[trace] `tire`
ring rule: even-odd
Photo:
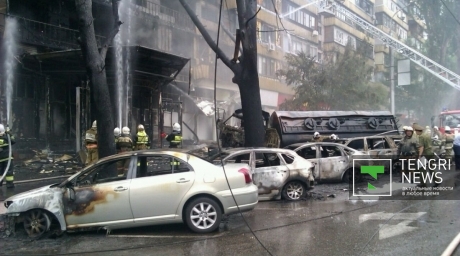
[[[292,201],[298,201],[305,197],[307,191],[306,187],[302,182],[298,181],[289,181],[284,187],[282,191],[282,195],[285,200]]]
[[[193,231],[197,233],[209,233],[214,231],[218,228],[221,221],[222,211],[219,205],[215,200],[205,197],[199,197],[188,203],[185,212],[185,220],[188,227]]]
[[[51,224],[50,218],[46,212],[40,209],[35,209],[29,211],[24,214],[24,223],[23,221],[24,228],[29,237],[30,238],[34,239],[38,239],[42,237],[49,229]]]
[[[349,184],[353,182],[353,176],[352,171],[353,173],[354,169],[348,169],[345,173],[342,178],[342,182],[346,183],[350,183]],[[357,183],[358,182],[362,181],[362,177],[360,173],[355,173],[356,179]]]

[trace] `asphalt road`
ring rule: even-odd
[[[36,241],[30,241],[20,230],[15,238],[0,239],[0,254],[32,255],[49,254],[72,254],[81,255],[85,254],[106,255],[270,255],[267,251],[274,255],[440,255],[452,240],[460,231],[460,188],[454,182],[455,189],[434,200],[386,200],[378,201],[348,200],[347,184],[316,185],[314,196],[303,201],[293,203],[282,201],[260,202],[255,210],[242,214],[257,237],[267,250],[255,238],[240,215],[228,216],[221,225],[219,231],[208,235],[200,235],[192,233],[183,225],[168,225],[113,231],[107,235],[104,231],[67,234],[58,238],[46,238]],[[16,193],[24,189],[19,185],[15,189]],[[460,255],[460,248],[455,255]],[[334,193],[333,197],[326,196]]]

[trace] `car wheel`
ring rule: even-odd
[[[283,194],[283,198],[290,201],[297,201],[301,199],[305,196],[306,192],[306,188],[304,184],[298,181],[292,181],[287,183],[284,187],[282,194]]]
[[[348,169],[343,176],[342,181],[342,182],[347,183],[352,183],[353,181],[353,173],[354,169]],[[362,180],[361,174],[357,172],[355,172],[356,180],[358,182]]]
[[[201,197],[193,200],[187,205],[185,213],[185,217],[186,223],[191,230],[198,233],[208,233],[216,230],[219,226],[221,220],[222,214],[220,206],[212,199],[205,197]]]
[[[37,209],[26,212],[24,216],[24,228],[29,237],[33,239],[38,239],[42,237],[49,229],[51,224],[50,218],[46,212],[40,209]]]

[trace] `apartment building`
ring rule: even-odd
[[[216,138],[214,117],[202,109],[214,101],[214,74],[215,56],[178,1],[150,0],[121,0],[120,17],[123,22],[119,36],[119,47],[129,47],[119,53],[126,57],[132,55],[132,65],[123,69],[124,96],[127,100],[125,108],[112,110],[114,119],[134,130],[139,123],[144,123],[156,146],[162,146],[161,132],[169,132],[173,122],[182,122],[185,140],[212,140]],[[0,0],[0,36],[3,36],[5,16],[15,16],[18,21],[18,42],[24,58],[21,66],[17,65],[17,77],[14,88],[13,111],[16,117],[14,125],[25,144],[35,147],[69,145],[72,149],[78,142],[75,137],[87,128],[94,118],[91,109],[94,104],[88,93],[87,80],[78,45],[78,23],[73,0],[38,0],[33,2],[25,0]],[[296,0],[257,0],[261,10],[257,16],[258,67],[263,109],[270,112],[294,95],[294,90],[275,75],[277,71],[285,65],[285,55],[303,51],[310,53],[320,63],[330,54],[334,55],[343,51],[348,43],[355,47],[362,43],[372,46],[368,56],[371,64],[375,63],[377,72],[383,72],[388,64],[388,50],[340,14],[330,15],[320,13],[314,1]],[[405,7],[405,2],[396,2],[389,0],[345,0],[343,4],[358,15],[405,40],[420,44],[423,40],[424,21],[413,15],[397,15],[401,13],[417,14],[416,6]],[[240,105],[238,87],[231,82],[234,74],[218,60],[216,96],[220,115],[228,116]],[[236,0],[226,0],[223,11],[222,24],[219,45],[228,56],[233,56],[234,44],[230,36],[237,30]],[[212,37],[216,41],[220,0],[195,0],[188,2]],[[109,0],[93,0],[93,12],[98,43],[102,43],[111,26],[111,9]],[[117,102],[117,79],[116,49],[114,45],[107,58],[109,86],[111,90],[113,102]],[[155,61],[160,65],[150,65]]]

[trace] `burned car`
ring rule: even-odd
[[[257,186],[253,185],[249,166],[243,163],[226,165],[225,176],[222,167],[214,165],[203,159],[180,151],[165,151],[148,150],[123,153],[101,159],[97,163],[86,168],[61,183],[43,187],[19,194],[5,200],[6,215],[16,218],[17,222],[22,222],[26,231],[31,238],[38,238],[49,230],[52,222],[56,222],[62,231],[92,228],[114,229],[161,224],[184,222],[192,231],[200,233],[211,232],[218,228],[222,215],[236,213],[239,209],[243,211],[253,210],[258,201]],[[231,196],[232,192],[238,205]],[[227,175],[229,185],[226,180]]]
[[[397,153],[398,149],[397,142],[400,140],[401,136],[385,136],[378,136],[360,137],[352,138],[341,140],[337,140],[347,146],[370,156],[371,159],[391,159],[392,161],[385,161],[385,170],[388,171],[390,170],[390,162],[394,164],[398,158]]]
[[[259,200],[285,199],[291,201],[301,200],[305,196],[307,191],[313,188],[314,184],[313,169],[313,164],[299,156],[293,151],[285,149],[263,148],[236,148],[234,149],[228,149],[223,151],[219,154],[212,156],[209,160],[215,164],[219,165],[224,164],[224,168],[231,163],[247,163],[251,167],[254,183],[258,186]]]
[[[305,159],[306,159],[314,164],[314,176],[316,181],[321,182],[349,182],[353,177],[353,171],[358,178],[360,175],[359,169],[355,169],[360,165],[357,163],[354,170],[353,163],[353,159],[369,159],[365,154],[361,152],[341,144],[329,142],[313,142],[311,143],[299,143],[288,146],[287,148],[292,150]]]

